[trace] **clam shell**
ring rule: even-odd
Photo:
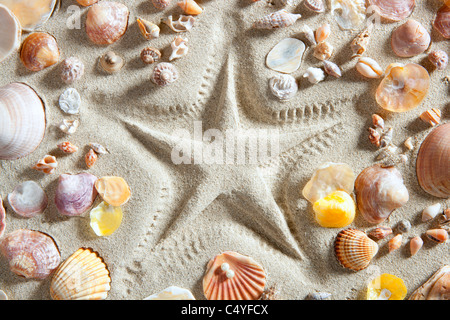
[[[86,26],[86,31],[88,36],[94,44],[105,45],[112,44],[121,38],[125,33],[128,26],[129,10],[124,4],[111,1],[102,1],[90,7],[87,15]]]
[[[430,35],[423,25],[417,21],[410,18],[408,21],[401,25],[393,32],[391,40],[391,46],[395,54],[401,57],[412,57],[422,53],[426,51],[430,45],[431,39]]]
[[[314,12],[319,13],[325,12],[325,4],[323,0],[305,0],[303,3],[308,9]]]
[[[121,207],[114,207],[110,205],[105,202],[101,202],[98,206],[91,210],[90,215],[90,225],[93,230],[97,236],[108,236],[114,233],[118,229],[122,222],[123,214]]]
[[[57,188],[55,194],[55,203],[58,210],[61,214],[69,216],[75,216],[80,215],[88,210],[92,205],[97,195],[97,192],[93,185],[98,178],[88,173],[81,173],[76,175],[66,174],[61,174],[59,178]]]
[[[44,103],[33,89],[27,85],[20,83],[11,83],[0,88],[0,160],[11,160],[24,157],[33,152],[39,145],[44,137],[46,124]]]
[[[8,261],[11,271],[26,278],[39,279],[44,279],[60,264],[60,254],[56,243],[52,237],[44,233],[36,231],[24,229],[20,229],[6,235],[2,240],[0,244],[0,250]]]
[[[334,244],[334,248],[337,259],[343,267],[356,271],[358,271],[366,268],[378,251],[378,247],[377,243],[370,239],[364,232],[354,229],[345,229],[338,234]]]
[[[11,54],[19,49],[21,41],[22,29],[19,21],[13,13],[6,7],[0,4],[0,21],[2,21],[2,31],[0,34],[0,62],[6,59]]]
[[[175,286],[171,286],[167,288],[158,293],[149,296],[144,299],[145,300],[195,300],[195,299],[192,293],[187,289],[182,288]]]
[[[110,176],[106,176],[99,179],[95,182],[95,187],[98,192],[105,202],[113,206],[118,207],[123,205],[128,202],[131,196],[131,190],[127,183],[123,178],[119,177]]]
[[[163,87],[169,85],[174,82],[178,79],[178,70],[173,64],[165,62],[162,62],[155,66],[155,67],[153,71],[152,78],[151,78],[154,83],[158,85]]]
[[[331,0],[331,12],[340,27],[345,30],[353,30],[359,27],[366,18],[366,9],[365,0]]]
[[[450,39],[450,6],[446,5],[444,5],[438,10],[437,15],[433,23],[433,27],[446,39]]]
[[[444,198],[450,197],[450,122],[437,127],[430,132],[421,145],[418,154],[416,164],[416,172],[419,183],[423,190],[432,195],[437,197]]]
[[[291,73],[295,71],[300,67],[304,53],[306,49],[305,44],[301,41],[297,39],[293,38],[285,38],[278,43],[268,54],[266,58],[266,63],[267,67],[275,71],[286,73]]]
[[[3,234],[6,227],[6,211],[3,205],[3,201],[0,197],[0,236],[1,238]]]
[[[399,21],[405,19],[410,16],[413,11],[415,7],[415,0],[368,0],[370,6],[374,6],[377,13],[381,16],[389,20],[395,21]]]
[[[20,58],[26,68],[31,71],[39,71],[51,66],[55,64],[59,61],[60,53],[56,40],[54,37],[47,33],[41,32],[35,32],[30,35],[23,41],[22,46],[20,53]]]
[[[236,252],[228,251],[217,256],[209,261],[203,280],[203,290],[205,297],[209,300],[258,300],[264,292],[266,281],[266,276],[263,267],[256,262],[253,258],[245,256]]]
[[[53,300],[99,300],[106,299],[111,286],[110,285],[111,281],[110,274],[105,263],[98,253],[89,248],[80,248],[60,265],[55,272],[50,285],[50,294]]]
[[[297,20],[301,18],[301,14],[293,14],[288,12],[284,9],[278,11],[265,16],[258,20],[253,23],[253,28],[262,29],[284,28],[293,25]]]
[[[42,188],[34,181],[26,181],[16,186],[12,193],[8,194],[8,201],[13,210],[19,215],[28,218],[33,217],[44,212],[47,207],[48,203],[48,199],[46,194]]]
[[[34,1],[26,0],[0,0],[0,4],[7,6],[15,15],[19,20],[23,30],[28,31],[32,31],[41,27],[51,16],[57,7],[58,1],[56,0],[32,0]]]
[[[409,300],[450,300],[450,265],[445,265],[436,272],[420,287],[409,297]]]
[[[409,193],[405,186],[400,172],[394,167],[384,167],[377,164],[363,170],[358,176],[355,181],[355,191],[358,208],[364,219],[371,223],[380,223],[386,220],[394,210],[403,206],[409,199]]]

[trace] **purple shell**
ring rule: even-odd
[[[58,210],[61,214],[69,216],[77,216],[82,214],[88,210],[92,205],[98,193],[94,186],[95,181],[99,178],[91,174],[87,173],[81,173],[76,175],[66,174],[60,174],[55,196],[55,203]]]
[[[0,237],[2,236],[6,227],[6,214],[5,210],[3,206],[3,202],[1,198],[0,199]]]

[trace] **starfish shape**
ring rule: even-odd
[[[258,224],[257,232],[264,235],[274,243],[279,246],[280,250],[297,258],[303,258],[303,254],[292,234],[284,216],[267,186],[257,164],[249,160],[247,156],[246,161],[220,164],[207,161],[200,161],[192,156],[188,157],[188,163],[173,164],[173,150],[193,150],[200,150],[197,156],[209,152],[216,141],[201,141],[175,135],[170,135],[147,128],[135,123],[126,122],[127,129],[134,135],[138,135],[141,142],[145,145],[149,144],[165,155],[173,165],[190,167],[183,173],[190,175],[191,181],[197,182],[192,191],[183,204],[180,211],[163,235],[161,240],[181,231],[186,222],[202,213],[210,204],[220,196],[224,196],[231,204],[240,208]],[[239,120],[233,73],[233,64],[228,56],[225,73],[225,77],[217,112],[215,129],[225,132],[224,138],[228,139],[232,130],[234,134],[233,138],[237,145],[245,146],[245,155],[254,154],[255,150],[249,148],[248,140],[256,138],[246,131],[235,134],[239,129]],[[291,147],[283,144],[283,134],[277,134],[279,151],[283,152]]]

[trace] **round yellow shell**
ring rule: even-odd
[[[90,226],[98,236],[107,236],[112,234],[118,229],[121,224],[123,216],[123,212],[121,207],[116,207],[112,206],[105,202],[101,202],[98,206],[91,210],[90,215]]]
[[[368,286],[367,293],[367,300],[377,300],[380,295],[381,291],[384,289],[388,290],[391,294],[388,300],[403,300],[407,293],[407,289],[402,279],[391,274],[384,273],[370,282]]]
[[[355,217],[356,207],[352,198],[346,191],[336,191],[316,201],[313,206],[316,221],[323,227],[332,228],[339,228],[344,227],[352,223]]]

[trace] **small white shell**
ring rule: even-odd
[[[304,53],[306,48],[305,44],[301,41],[297,39],[293,38],[285,38],[278,43],[268,54],[266,59],[266,63],[267,67],[275,71],[286,73],[291,73],[295,71],[300,67]]]
[[[105,154],[109,153],[107,149],[103,146],[102,145],[97,143],[92,143],[92,141],[89,145],[94,151],[95,153],[100,154]]]
[[[292,98],[296,94],[298,90],[298,86],[295,78],[290,75],[283,74],[272,77],[269,81],[269,84],[271,91],[278,99],[283,100],[288,100]]]
[[[67,134],[71,134],[75,133],[80,124],[79,120],[68,120],[64,119],[58,126],[60,130]]]
[[[324,71],[320,68],[311,67],[307,69],[305,74],[302,76],[305,78],[307,78],[310,83],[315,84],[319,82],[324,80],[325,76],[325,75]]]
[[[67,88],[61,95],[59,99],[59,105],[62,111],[69,114],[78,114],[80,110],[81,100],[80,94],[78,92],[75,88]]]
[[[180,58],[186,55],[187,54],[189,49],[187,44],[188,40],[183,38],[179,36],[177,36],[172,42],[171,44],[172,52],[171,56],[169,57],[169,61]]]
[[[195,299],[192,293],[187,289],[182,288],[175,286],[171,286],[167,288],[156,294],[151,295],[143,299],[146,300],[195,300]]]
[[[365,20],[366,16],[366,9],[365,0],[331,0],[331,12],[340,27],[345,30],[354,30]]]
[[[361,57],[355,67],[358,72],[362,75],[367,78],[379,78],[384,74],[383,70],[380,66],[374,59],[367,57],[363,57],[362,59]]]
[[[424,222],[432,219],[436,217],[437,215],[441,210],[441,205],[440,203],[436,203],[424,209],[422,213],[422,222]]]
[[[300,32],[304,34],[305,38],[309,41],[310,45],[313,46],[317,45],[317,43],[314,32],[308,25],[304,24],[301,27]]]
[[[321,13],[325,11],[325,4],[323,0],[306,0],[303,2],[306,7],[310,10],[317,13]]]
[[[193,27],[195,22],[195,18],[192,16],[184,15],[180,15],[179,19],[175,21],[173,19],[172,15],[169,15],[167,19],[163,21],[166,24],[175,32],[180,33],[178,32],[183,32],[190,31]]]

